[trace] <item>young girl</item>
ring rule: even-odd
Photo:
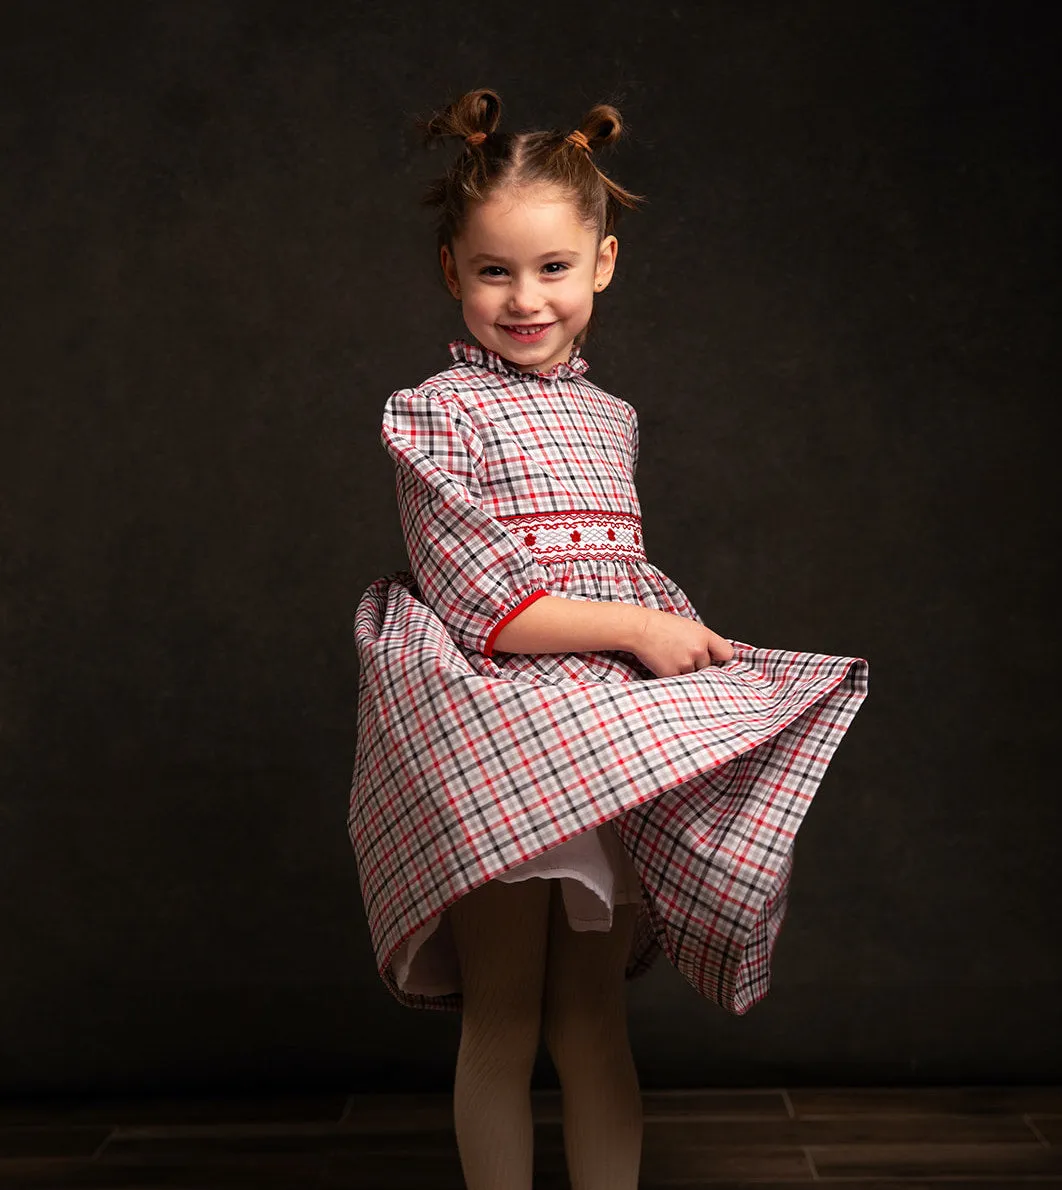
[[[622,124],[615,108],[597,105],[574,131],[500,132],[498,95],[481,89],[465,95],[425,124],[429,137],[456,137],[458,157],[427,195],[439,213],[439,261],[472,339],[450,343],[451,364],[414,387],[395,391],[383,407],[382,441],[396,465],[398,507],[411,567],[374,581],[357,606],[355,632],[360,664],[357,750],[349,822],[379,972],[389,991],[405,1006],[463,1011],[454,1093],[456,1139],[468,1190],[530,1190],[532,1179],[531,1075],[541,1033],[561,1081],[566,1159],[574,1190],[634,1190],[643,1136],[639,1086],[626,1034],[625,981],[647,971],[661,950],[700,994],[739,1015],[768,992],[771,954],[785,910],[795,834],[835,750],[867,692],[866,660],[753,647],[710,631],[680,587],[647,559],[634,480],[639,438],[635,409],[588,381],[582,349],[596,296],[608,287],[617,262],[616,216],[637,200],[599,170],[598,151],[618,138]]]

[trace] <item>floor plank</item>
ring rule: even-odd
[[[1047,1144],[1062,1146],[1062,1115],[1049,1116],[1034,1114],[1030,1114],[1028,1118],[1031,1125]]]
[[[0,1100],[0,1126],[43,1124],[97,1124],[109,1126],[143,1124],[173,1125],[197,1123],[231,1123],[318,1121],[338,1122],[342,1118],[350,1096],[341,1093],[321,1096],[197,1097],[121,1097],[44,1099],[26,1102]]]
[[[0,1127],[0,1159],[17,1158],[89,1157],[96,1153],[108,1138],[111,1131],[108,1127],[50,1126],[28,1126]]]
[[[1062,1091],[1049,1087],[835,1088],[644,1091],[645,1127],[640,1190],[703,1186],[712,1190],[789,1190],[820,1184],[836,1190],[1013,1190],[1023,1186],[1062,1187]],[[451,1095],[445,1093],[243,1098],[69,1100],[0,1104],[0,1186],[14,1190],[229,1190],[464,1190],[453,1127]],[[535,1120],[535,1190],[567,1190],[559,1092],[536,1089],[532,1097]]]
[[[117,1165],[91,1161],[13,1161],[0,1163],[0,1185],[6,1190],[256,1190],[315,1190],[325,1184],[325,1161],[319,1156],[303,1157],[295,1161],[263,1161],[257,1157],[241,1161],[204,1162],[195,1164],[140,1162]],[[348,1190],[375,1190],[371,1183],[364,1183],[362,1189],[356,1181]]]
[[[294,1163],[264,1165],[258,1161],[208,1163],[189,1166],[141,1164],[116,1167],[83,1161],[5,1162],[0,1168],[0,1185],[9,1190],[257,1190],[466,1190],[456,1168],[432,1169],[429,1182],[415,1180],[425,1175],[418,1169],[400,1170],[391,1162],[378,1169],[304,1159]],[[1017,1190],[1021,1187],[1062,1187],[1062,1177],[1038,1175],[1028,1179],[1011,1175],[958,1177],[913,1177],[831,1178],[821,1182],[809,1181],[806,1175],[751,1180],[716,1173],[693,1180],[683,1173],[673,1178],[656,1171],[643,1169],[639,1190],[663,1190],[681,1186],[688,1190],[803,1190],[819,1184],[832,1190]],[[569,1190],[566,1177],[536,1173],[535,1190]]]
[[[978,1115],[1019,1115],[1027,1113],[1062,1114],[1062,1087],[1045,1086],[1013,1087],[968,1086],[964,1087],[889,1088],[792,1088],[788,1093],[796,1115],[800,1117],[860,1114],[938,1115],[943,1114]]]
[[[1062,1178],[1062,1149],[1049,1148],[1039,1144],[972,1144],[864,1145],[808,1146],[808,1154],[820,1177],[870,1178],[885,1175],[895,1178],[968,1176],[972,1175],[1015,1176],[1051,1175]]]

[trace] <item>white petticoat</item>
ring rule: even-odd
[[[545,852],[494,877],[498,882],[515,883],[532,878],[559,879],[568,922],[573,931],[609,931],[615,905],[640,902],[641,883],[626,851],[611,825],[606,823],[593,830],[583,832]],[[461,976],[447,910],[428,921],[397,949],[391,963],[398,986],[410,994],[441,995],[461,990]]]

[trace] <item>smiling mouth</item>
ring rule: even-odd
[[[498,324],[515,339],[532,342],[541,338],[555,324],[551,322],[543,324]]]

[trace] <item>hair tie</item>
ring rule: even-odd
[[[465,137],[465,142],[470,146],[477,146],[483,143],[487,138],[487,133],[481,130],[472,132]]]
[[[580,148],[584,149],[588,154],[593,152],[589,141],[583,132],[579,130],[574,130],[565,137],[565,140]]]

